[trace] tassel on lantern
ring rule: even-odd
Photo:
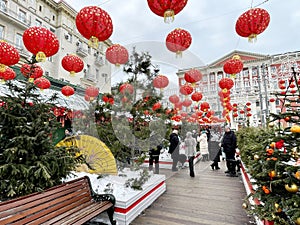
[[[39,62],[45,62],[46,60],[46,56],[44,52],[40,51],[36,54],[36,61]]]
[[[257,34],[250,34],[252,35],[248,36],[248,42],[251,43],[255,43],[257,40]]]
[[[31,76],[28,80],[28,82],[33,83],[34,82],[34,78],[31,78]]]
[[[173,10],[169,9],[165,11],[164,14],[164,22],[166,23],[170,23],[174,21],[174,17],[175,15]]]
[[[74,71],[70,71],[70,76],[73,77],[75,76],[76,72]]]
[[[89,39],[88,44],[90,47],[93,47],[97,49],[98,47],[98,38],[94,36],[93,36]]]
[[[5,72],[6,68],[6,65],[2,64],[0,64],[0,72],[3,72],[1,73]]]

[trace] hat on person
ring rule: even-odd
[[[230,126],[227,125],[223,128],[226,129],[230,129]]]

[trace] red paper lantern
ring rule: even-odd
[[[122,64],[124,64],[128,62],[129,55],[127,49],[124,47],[118,44],[113,44],[115,45],[111,45],[108,49],[107,47],[106,54],[106,58],[109,62],[118,66]]]
[[[84,99],[87,101],[91,101],[91,97],[86,94],[85,93]]]
[[[79,11],[79,12],[76,17],[76,25],[77,29],[82,36],[89,40],[89,45],[90,45],[96,48],[98,47],[98,42],[107,40],[111,35],[113,31],[113,26],[111,18],[108,13],[99,7],[97,6],[88,6],[83,8]]]
[[[189,32],[183,29],[177,28],[168,34],[166,40],[166,46],[168,49],[169,50],[176,53],[176,55],[181,55],[182,53],[182,51],[186,50],[191,45],[192,39],[192,38]]]
[[[34,81],[32,80],[39,78],[43,76],[43,71],[41,67],[39,65],[35,64],[23,64],[21,67],[20,71],[23,75],[25,77],[30,79],[30,81]]]
[[[169,101],[174,104],[178,103],[180,100],[180,98],[176,95],[173,95],[169,96]]]
[[[155,111],[161,108],[161,103],[160,102],[156,102],[152,107],[152,110]]]
[[[6,42],[2,40],[0,40],[0,72],[4,72],[6,67],[6,66],[10,66],[15,64],[19,62],[20,56],[16,48]]]
[[[160,75],[156,76],[153,80],[153,85],[155,88],[159,88],[162,89],[168,86],[169,82],[169,80],[166,76],[162,75]]]
[[[129,93],[129,94],[133,94],[134,90],[133,86],[132,85],[128,83],[125,83],[121,85],[119,89],[120,93],[124,94]]]
[[[4,80],[5,81],[11,80],[15,78],[16,76],[16,74],[14,70],[9,67],[6,67],[6,70],[4,72],[0,72],[0,79]]]
[[[202,102],[200,106],[201,111],[205,112],[209,110],[210,108],[210,107],[209,103],[205,102]]]
[[[173,22],[174,20],[174,16],[180,12],[186,5],[187,4],[187,0],[148,0],[148,5],[152,12],[159,16],[164,17],[164,22]]]
[[[70,54],[63,57],[61,62],[62,66],[66,71],[70,72],[70,75],[73,76],[77,73],[82,71],[84,67],[84,64],[81,58],[75,55],[71,54]]]
[[[238,113],[233,113],[233,117],[238,117]]]
[[[188,107],[192,104],[192,100],[188,99],[186,99],[182,102],[182,106],[187,107]]]
[[[251,41],[256,40],[257,35],[263,32],[268,26],[270,21],[270,17],[269,13],[265,10],[260,8],[251,8],[251,9],[242,14],[238,19],[235,26],[235,29],[238,35],[242,37],[248,37],[248,40]]]
[[[35,85],[42,90],[50,88],[51,84],[49,80],[47,78],[41,77],[39,78],[37,78],[34,82]]]
[[[243,67],[243,62],[241,61],[239,56],[238,55],[234,55],[236,56],[233,56],[233,58],[225,62],[224,66],[223,64],[223,69],[226,74],[231,74],[229,75],[236,76],[234,75],[242,71]]]
[[[268,100],[272,103],[276,101],[275,100],[274,98],[270,98],[270,100]]]
[[[197,102],[201,100],[203,96],[202,93],[198,92],[196,92],[192,94],[191,97],[192,100]]]
[[[93,100],[96,96],[97,97],[99,93],[99,89],[98,88],[93,86],[88,86],[90,87],[87,87],[85,91],[85,95],[91,96],[89,97]]]
[[[73,87],[67,85],[63,87],[62,86],[61,92],[64,96],[68,97],[74,94],[75,92]]]
[[[25,31],[23,35],[23,41],[24,45],[28,51],[35,55],[36,55],[36,61],[39,62],[43,62],[47,59],[45,58],[52,56],[58,52],[59,48],[59,42],[57,38],[54,33],[53,33],[49,30],[43,27],[31,27],[26,30]]]
[[[196,69],[190,69],[189,71],[185,72],[184,77],[185,81],[192,84],[193,85],[197,82],[201,80],[202,79],[202,75],[200,71]]]
[[[178,102],[174,104],[174,108],[177,110],[181,110],[182,108],[182,102]]]
[[[251,104],[252,103],[248,102],[247,101],[246,106],[250,106]]]
[[[219,82],[219,86],[222,90],[222,91],[226,93],[227,91],[227,90],[231,89],[234,85],[234,83],[232,79],[228,78],[222,78]]]
[[[194,90],[193,87],[188,84],[184,84],[186,85],[181,86],[179,91],[180,91],[181,94],[186,95],[190,95],[193,91]]]

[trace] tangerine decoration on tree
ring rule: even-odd
[[[84,66],[84,64],[81,58],[75,55],[71,54],[70,54],[63,57],[61,63],[62,63],[62,67],[67,71],[70,72],[70,76],[75,76],[75,73],[81,72],[83,70]]]
[[[113,26],[111,18],[109,14],[98,6],[89,6],[82,8],[76,16],[76,26],[80,34],[84,37],[89,40],[89,45],[96,48],[98,47],[98,42],[107,40],[111,35],[113,31]]]
[[[67,86],[62,87],[61,92],[64,96],[68,97],[73,95],[75,92],[74,88],[70,86],[66,85]]]
[[[183,29],[177,28],[176,28],[167,35],[166,40],[166,46],[171,52],[175,52],[177,56],[178,55],[180,56],[182,55],[182,51],[184,51],[187,49],[188,49],[191,44],[192,40],[191,34],[187,31]]]
[[[37,78],[34,82],[35,85],[42,91],[42,90],[50,88],[51,84],[49,80],[47,78],[41,77],[39,78]]]
[[[39,78],[43,76],[43,71],[41,67],[39,65],[35,64],[26,64],[26,63],[21,66],[20,71],[23,75],[24,77],[29,78],[29,82],[33,82],[33,80]]]
[[[128,52],[126,48],[118,44],[113,44],[115,45],[111,45],[108,49],[107,47],[106,54],[106,59],[111,63],[117,65],[115,66],[120,66],[121,64],[125,64],[128,62],[129,56]]]
[[[165,76],[163,75],[160,75],[156,76],[153,80],[153,85],[155,88],[159,88],[161,90],[166,87],[167,87],[169,83],[169,79]]]
[[[26,30],[25,31],[23,35],[23,43],[27,50],[36,56],[36,61],[39,62],[43,62],[47,59],[45,58],[52,56],[58,52],[59,48],[59,42],[57,38],[54,33],[53,33],[49,30],[43,27],[31,27]]]
[[[194,85],[201,80],[203,75],[202,74],[199,70],[195,69],[190,69],[189,71],[185,72],[184,77],[185,81],[192,84],[192,86],[196,86]]]
[[[19,62],[20,58],[20,56],[16,48],[6,42],[2,40],[0,40],[0,72],[4,72],[6,68],[6,66],[11,66]]]
[[[151,11],[157,15],[163,17],[164,17],[164,21],[165,23],[169,23],[174,21],[174,16],[180,12],[186,6],[187,2],[187,0],[148,0],[148,5]]]
[[[269,13],[265,10],[260,8],[251,8],[251,9],[247,11],[240,16],[236,22],[235,29],[238,35],[242,37],[248,37],[248,41],[251,42],[256,41],[257,35],[261,34],[268,26],[270,21],[270,17]]]
[[[225,62],[224,66],[223,64],[223,69],[226,74],[230,74],[232,78],[235,78],[237,73],[241,72],[243,68],[243,63],[240,59],[240,56],[236,55],[232,57],[233,58]]]

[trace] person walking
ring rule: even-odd
[[[195,177],[194,168],[194,161],[196,149],[196,145],[197,143],[194,137],[193,137],[191,132],[187,132],[186,137],[184,141],[185,148],[185,152],[188,158],[188,159],[190,174],[191,177]]]
[[[227,176],[236,177],[236,169],[235,154],[237,146],[237,141],[235,133],[231,130],[229,126],[225,126],[225,132],[223,136],[223,138],[221,142],[221,147],[222,147],[225,154],[226,160],[227,171],[224,172],[227,173]]]
[[[214,158],[213,159],[213,163],[209,166],[211,166],[212,170],[219,170],[220,168],[218,164],[220,161],[220,156],[222,155],[222,151],[221,147],[219,147],[217,152]]]
[[[202,157],[202,161],[208,161],[209,159],[208,142],[207,135],[205,130],[202,130],[200,136],[198,136],[197,140],[199,143],[200,152]]]
[[[159,174],[159,161],[160,151],[161,151],[163,147],[162,143],[162,139],[160,135],[157,133],[153,131],[152,131],[150,135],[149,142],[150,142],[149,155],[149,171],[153,171],[153,163],[155,163],[155,167],[154,174]]]
[[[170,144],[168,153],[172,154],[171,155],[172,161],[173,159],[172,166],[172,171],[178,171],[177,166],[179,158],[179,152],[180,142],[178,134],[178,130],[177,129],[173,129],[172,133],[170,135],[169,140]]]

